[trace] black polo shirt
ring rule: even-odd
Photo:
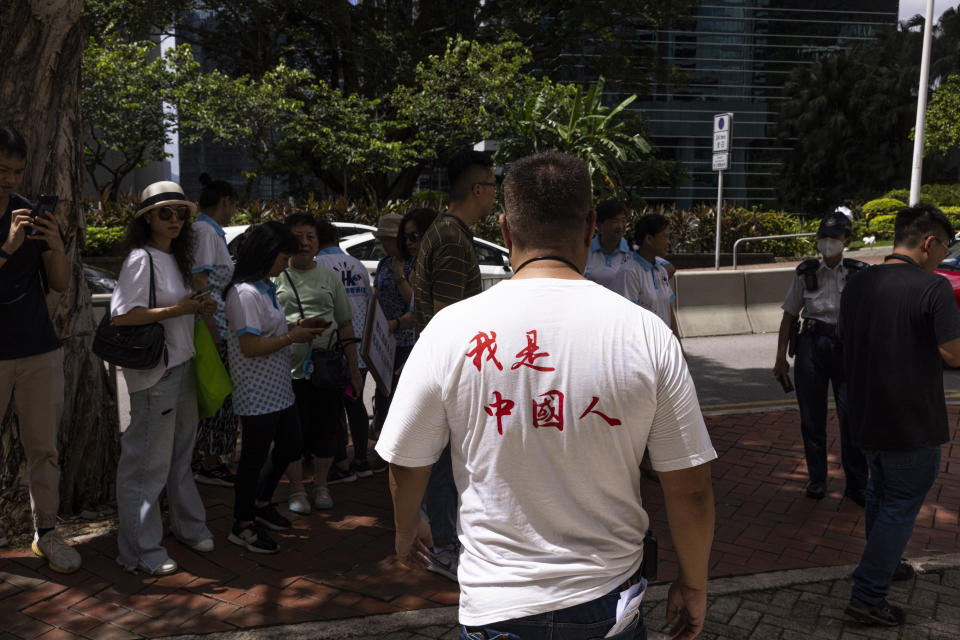
[[[0,360],[8,360],[42,354],[59,348],[60,344],[48,314],[41,275],[43,266],[42,253],[49,250],[45,241],[32,239],[28,236],[20,247],[0,268]],[[32,208],[35,204],[17,194],[11,194],[7,208],[0,219],[0,237],[5,241],[8,236],[13,212],[17,209]]]
[[[960,312],[947,279],[912,265],[895,263],[872,267],[862,272],[848,282],[842,293],[839,324],[843,345],[844,368],[847,385],[849,427],[854,443],[865,450],[903,452],[935,447],[950,440],[943,384],[943,361],[938,346],[960,337]]]

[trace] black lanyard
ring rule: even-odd
[[[915,260],[908,256],[902,254],[894,253],[885,257],[884,260],[885,262],[892,259],[896,260],[900,260],[907,263],[911,264],[919,268],[922,268]]]
[[[582,275],[580,270],[569,260],[560,256],[550,255],[545,256],[537,256],[527,260],[521,264],[514,270],[514,274],[518,273],[518,272],[530,263],[543,260],[553,260],[562,262],[575,271],[578,275]]]

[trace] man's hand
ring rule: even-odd
[[[433,542],[429,523],[421,517],[418,522],[416,528],[404,531],[397,529],[395,539],[395,548],[398,560],[408,568],[426,570],[430,563],[429,556]]]
[[[777,358],[773,370],[773,374],[780,384],[786,386],[789,384],[789,373],[790,367],[785,357]]]
[[[19,209],[13,211],[11,215],[11,223],[8,235],[4,240],[2,247],[7,253],[12,254],[20,248],[25,238],[25,230],[32,227],[33,218],[29,215],[32,211],[29,209]]]
[[[65,247],[64,247],[58,223],[49,215],[42,215],[30,220],[30,226],[38,232],[33,238],[44,240],[50,249],[56,252],[65,253]]]
[[[705,619],[707,598],[705,589],[695,589],[682,585],[679,580],[671,584],[668,594],[666,617],[667,622],[677,619],[670,632],[670,637],[676,640],[691,640],[699,635],[702,630]]]

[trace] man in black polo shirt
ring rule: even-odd
[[[913,571],[900,558],[911,536],[918,512],[939,471],[940,446],[949,440],[942,371],[943,361],[952,366],[960,365],[960,314],[948,280],[932,272],[947,254],[954,231],[943,213],[931,206],[922,204],[900,210],[896,217],[894,250],[883,265],[867,269],[849,282],[842,293],[839,322],[848,390],[849,428],[855,445],[863,450],[870,468],[866,496],[866,547],[853,577],[854,585],[846,613],[863,624],[894,626],[904,623],[904,610],[885,601],[892,578],[909,578]]]
[[[55,527],[59,506],[59,465],[57,437],[63,406],[64,386],[62,352],[46,308],[44,281],[52,290],[63,291],[69,285],[70,271],[58,225],[52,217],[31,217],[33,203],[14,192],[22,180],[27,156],[26,144],[21,134],[11,127],[0,126],[0,278],[0,419],[4,415],[12,398],[15,402],[20,442],[25,453],[32,511],[36,530],[32,549],[36,554],[47,559],[51,569],[65,573],[76,571],[82,562],[79,554],[64,541]]]
[[[450,207],[436,219],[423,235],[412,280],[414,288],[413,302],[418,334],[422,331],[435,314],[445,307],[482,292],[481,276],[470,227],[491,213],[497,192],[497,186],[490,157],[482,152],[464,151],[453,157],[448,165],[448,175],[450,183]],[[434,547],[431,552],[429,570],[452,580],[457,580],[458,554],[456,527],[458,496],[451,465],[449,444],[433,468],[424,498],[423,506],[431,525]]]

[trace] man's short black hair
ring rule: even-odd
[[[321,246],[338,245],[340,237],[337,227],[328,220],[318,220],[316,223],[316,227],[319,244]]]
[[[504,195],[506,215],[513,243],[518,249],[535,248],[540,249],[563,248],[568,244],[572,235],[582,234],[585,223],[591,211],[592,195],[591,179],[586,164],[578,158],[557,152],[545,152],[520,159],[513,164],[504,182]]]
[[[595,222],[599,224],[622,213],[627,214],[628,210],[627,206],[622,202],[615,200],[606,200],[597,205],[596,210],[597,217]]]
[[[297,212],[286,216],[283,221],[284,225],[291,229],[297,226],[313,226],[316,230],[318,223],[317,218],[307,213]]]
[[[634,229],[634,240],[635,244],[642,247],[645,237],[649,235],[654,236],[658,234],[669,226],[669,220],[661,214],[652,213],[642,216],[637,222]]]
[[[26,160],[27,156],[27,147],[26,142],[21,133],[12,126],[2,125],[0,128],[0,154],[17,156],[21,159]]]
[[[917,247],[928,235],[941,233],[945,235],[948,243],[953,240],[955,231],[947,218],[937,207],[927,203],[919,203],[913,206],[903,208],[898,211],[895,221],[894,236],[894,245],[910,249]]]
[[[448,177],[450,184],[450,200],[456,202],[461,202],[465,200],[472,186],[485,178],[493,166],[493,161],[491,156],[485,153],[473,150],[466,150],[458,153],[452,157],[447,166]]]

